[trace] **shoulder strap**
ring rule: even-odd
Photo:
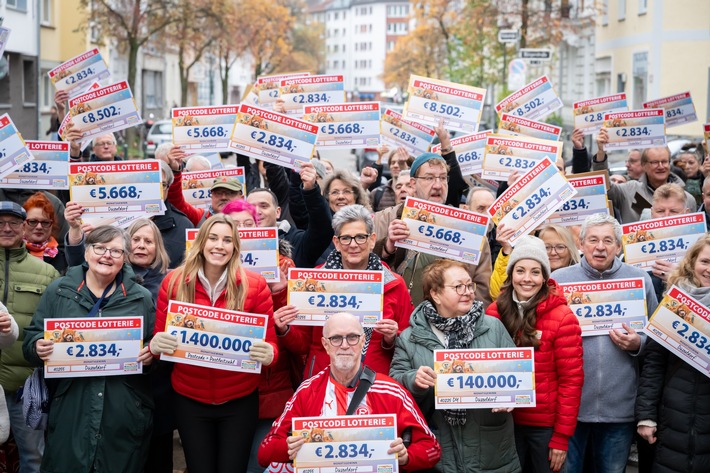
[[[373,370],[366,366],[365,366],[361,374],[359,383],[356,389],[346,412],[346,415],[353,415],[360,403],[375,380],[376,374]]]

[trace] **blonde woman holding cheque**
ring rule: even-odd
[[[261,375],[228,371],[176,363],[172,373],[172,385],[176,392],[175,402],[177,423],[190,473],[246,472],[252,440],[258,419],[258,386]],[[178,346],[178,338],[165,331],[168,301],[174,300],[219,308],[273,316],[273,305],[269,287],[262,276],[242,268],[237,226],[231,218],[220,213],[207,219],[201,227],[184,263],[166,276],[159,293],[154,337],[149,350],[155,355],[172,354]],[[272,324],[267,325],[266,342],[254,341],[250,351],[250,358],[268,367],[275,361],[277,354],[276,336]]]

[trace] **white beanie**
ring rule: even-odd
[[[544,269],[548,278],[551,273],[549,258],[543,241],[536,237],[527,235],[520,238],[517,242],[510,256],[506,270],[509,271],[519,261],[525,259],[531,259],[539,262]]]

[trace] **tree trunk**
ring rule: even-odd
[[[526,48],[527,33],[528,29],[529,13],[528,9],[529,5],[529,0],[522,0],[522,4],[521,19],[520,42],[520,48]]]

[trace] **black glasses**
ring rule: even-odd
[[[344,340],[347,340],[347,344],[350,346],[354,346],[357,345],[362,335],[360,334],[348,334],[347,336],[335,335],[337,336],[328,337],[327,339],[333,347],[338,347],[342,346]]]
[[[31,227],[35,227],[40,224],[43,229],[47,229],[50,228],[53,223],[54,222],[50,220],[44,221],[46,220],[31,219],[29,219],[25,222]]]
[[[415,179],[423,180],[424,181],[428,184],[432,184],[435,182],[433,181],[438,181],[443,184],[445,184],[449,182],[449,176],[447,175],[445,176],[429,176],[415,177]]]
[[[472,293],[475,293],[476,287],[476,283],[470,283],[468,284],[462,284],[446,286],[446,287],[450,287],[453,288],[458,295],[463,295],[468,291]]]
[[[115,259],[119,258],[125,254],[123,249],[110,248],[97,244],[92,244],[91,246],[94,252],[97,256],[101,256],[105,255],[108,250],[110,256]]]
[[[354,236],[346,235],[336,237],[342,245],[350,245],[353,240],[359,245],[366,243],[371,234],[359,234]]]
[[[7,225],[8,226],[12,229],[18,229],[23,224],[23,220],[7,220],[5,221],[0,221],[0,229]]]

